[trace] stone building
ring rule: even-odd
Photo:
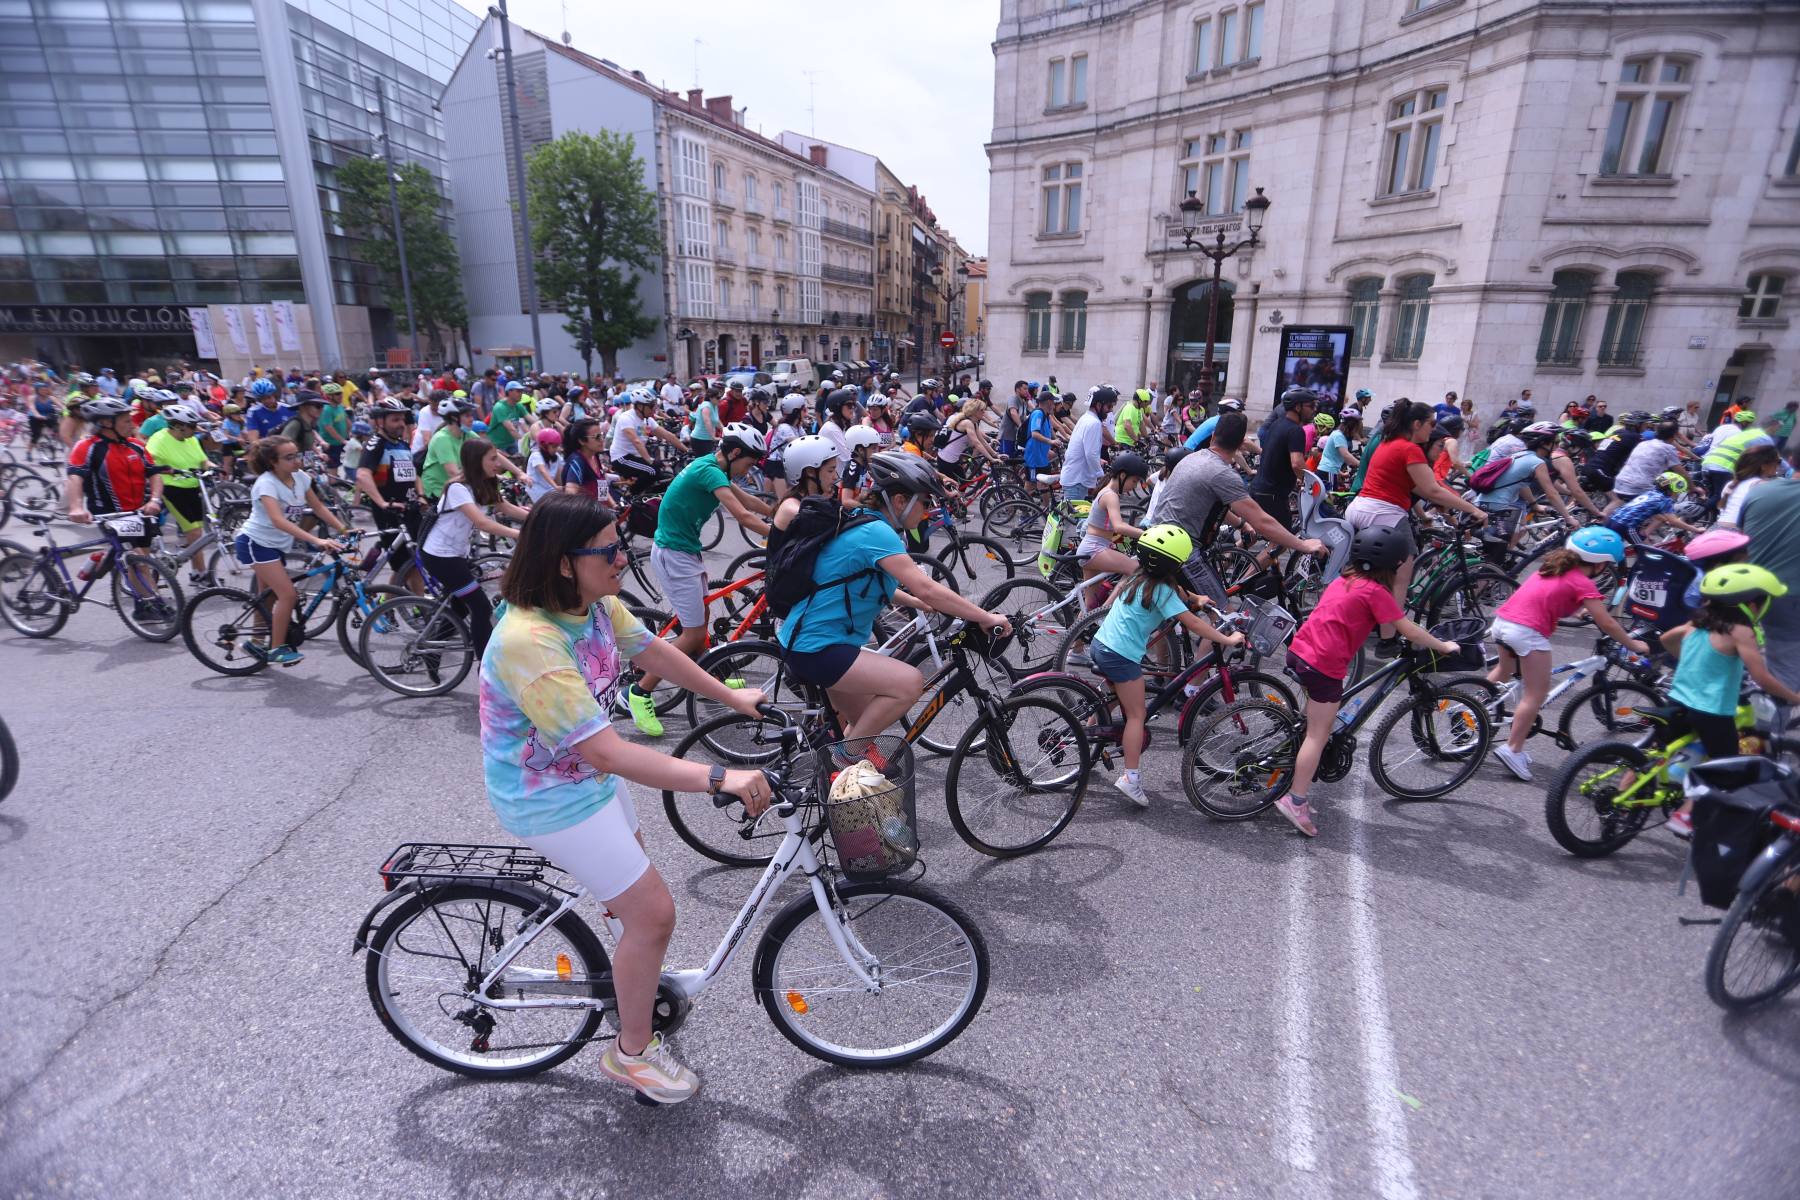
[[[1757,395],[1770,406],[1794,394],[1800,337],[1788,321],[1800,263],[1800,19],[1760,2],[1596,7],[1550,0],[1202,0],[1198,3],[1002,0],[997,39],[990,226],[989,375],[1058,377],[1066,383],[1200,382],[1213,264],[1184,245],[1184,227],[1231,224],[1258,188],[1272,201],[1259,245],[1225,261],[1216,314],[1219,388],[1262,412],[1276,392],[1277,345],[1284,325],[1349,326],[1349,387],[1434,400],[1452,389],[1491,409],[1528,387],[1541,408],[1597,394],[1622,409]],[[1185,222],[1179,204],[1191,193],[1203,211]]]

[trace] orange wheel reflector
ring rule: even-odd
[[[555,967],[558,978],[566,980],[572,976],[572,962],[566,953],[558,952],[555,959]]]
[[[803,1016],[809,1011],[809,1006],[803,995],[797,991],[791,990],[786,993],[785,999],[792,1011]]]

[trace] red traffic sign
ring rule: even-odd
[[[957,343],[957,337],[952,331],[944,331],[939,338],[940,346],[946,349],[950,349],[955,347]]]

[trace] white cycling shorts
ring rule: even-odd
[[[651,865],[637,838],[638,821],[627,783],[618,779],[613,799],[587,818],[568,828],[523,838],[528,845],[574,876],[598,901],[610,901],[630,889]]]

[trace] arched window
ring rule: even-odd
[[[1026,312],[1025,339],[1023,349],[1027,352],[1047,352],[1050,342],[1051,308],[1051,295],[1047,292],[1031,292],[1025,294]]]
[[[1421,357],[1429,315],[1429,292],[1435,280],[1433,274],[1413,274],[1396,280],[1399,300],[1393,337],[1387,357],[1396,361],[1416,361]]]
[[[1643,335],[1655,281],[1654,275],[1648,272],[1633,271],[1619,273],[1616,277],[1616,292],[1608,309],[1599,358],[1600,366],[1634,367],[1640,364]]]
[[[1540,334],[1537,361],[1542,364],[1575,365],[1580,361],[1580,331],[1595,279],[1592,273],[1580,270],[1556,271],[1552,277],[1553,291],[1547,304]]]
[[[1085,348],[1087,317],[1087,295],[1085,291],[1074,290],[1061,293],[1062,316],[1057,349],[1062,353],[1082,353]]]
[[[1351,358],[1367,359],[1372,356],[1376,344],[1381,278],[1365,277],[1351,281],[1349,288],[1351,325],[1353,330]]]

